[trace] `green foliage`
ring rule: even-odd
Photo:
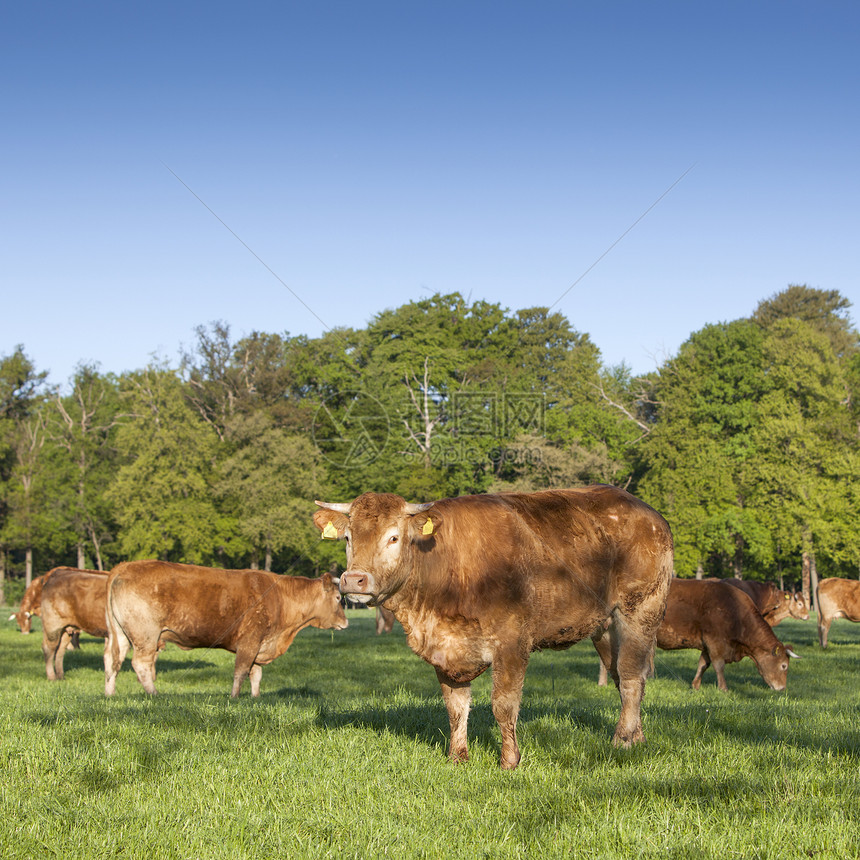
[[[795,576],[801,553],[816,560],[821,574],[855,576],[860,560],[854,514],[860,501],[860,337],[848,318],[849,303],[838,293],[793,286],[760,303],[752,318],[706,325],[655,372],[633,379],[627,366],[605,367],[596,345],[561,314],[539,306],[510,311],[495,303],[442,293],[377,313],[363,329],[336,329],[316,338],[254,332],[234,342],[224,321],[200,327],[178,370],[157,364],[118,378],[82,364],[63,395],[45,389],[45,379],[20,347],[0,361],[0,561],[13,576],[21,574],[26,553],[35,554],[37,569],[78,562],[106,568],[125,558],[151,556],[230,567],[259,566],[312,573],[343,562],[343,547],[320,541],[310,521],[314,498],[345,502],[368,490],[396,492],[415,502],[475,492],[536,489],[604,482],[626,487],[662,511],[675,530],[677,571],[775,578],[781,570]]]
[[[175,373],[162,366],[151,366],[122,380],[121,394],[128,417],[117,430],[117,445],[124,458],[114,481],[105,495],[114,508],[120,528],[119,549],[125,559],[158,558],[196,563],[211,562],[233,535],[234,523],[216,508],[212,487],[218,440],[214,429],[192,411],[185,399],[180,381]]]

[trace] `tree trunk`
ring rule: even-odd
[[[700,561],[697,566],[696,575],[696,580],[702,580],[704,577],[704,572],[702,563]]]
[[[818,578],[816,561],[814,553],[810,557],[810,585],[814,611],[818,618],[819,609],[817,600]]]
[[[267,547],[265,555],[265,561],[264,568],[267,572],[271,571],[272,567],[272,563],[273,559],[271,549]]]
[[[33,576],[33,551],[31,547],[28,547],[25,554],[25,586],[28,587],[31,585]]]
[[[802,593],[808,607],[810,604],[810,580],[811,572],[810,553],[805,550],[802,553]]]
[[[0,605],[6,605],[5,594],[5,581],[6,555],[5,550],[0,550]]]
[[[80,569],[85,569],[86,567],[85,551],[84,546],[82,542],[78,542],[77,547],[77,567]]]

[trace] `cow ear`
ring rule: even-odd
[[[441,526],[443,521],[436,509],[432,508],[430,510],[418,513],[411,516],[411,530],[413,537],[417,540],[428,540],[436,536]]]
[[[344,514],[324,509],[319,509],[314,512],[313,517],[314,523],[321,533],[321,537],[331,539],[343,539],[349,523],[349,518]]]
[[[335,579],[330,573],[326,572],[321,578],[323,585],[323,591],[329,591],[338,590],[338,586],[339,580]]]

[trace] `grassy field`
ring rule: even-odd
[[[218,651],[183,652],[170,645],[158,662],[160,697],[146,697],[127,661],[112,700],[104,699],[101,641],[83,636],[81,650],[66,657],[66,682],[47,683],[40,648],[41,632],[24,637],[7,621],[0,632],[0,768],[0,855],[4,858],[112,858],[441,857],[849,858],[860,854],[860,625],[835,621],[828,651],[818,649],[814,622],[785,621],[775,631],[805,658],[791,663],[787,693],[770,692],[749,660],[727,667],[728,694],[718,693],[711,669],[699,694],[689,688],[698,655],[693,651],[658,652],[657,677],[648,685],[644,715],[647,744],[631,750],[614,750],[609,743],[619,710],[616,691],[596,686],[597,658],[590,643],[533,655],[526,681],[519,731],[523,762],[514,773],[498,769],[499,738],[489,705],[490,673],[475,682],[468,763],[456,767],[446,761],[447,719],[433,670],[409,651],[399,624],[391,635],[376,638],[371,611],[354,610],[346,632],[303,630],[287,654],[264,670],[262,697],[229,701],[233,655]]]

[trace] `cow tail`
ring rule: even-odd
[[[118,578],[113,574],[108,581],[105,606],[107,638],[105,644],[105,658],[106,694],[112,695],[116,676],[130,647],[130,641],[126,635],[120,620],[116,614],[114,603],[114,587]]]

